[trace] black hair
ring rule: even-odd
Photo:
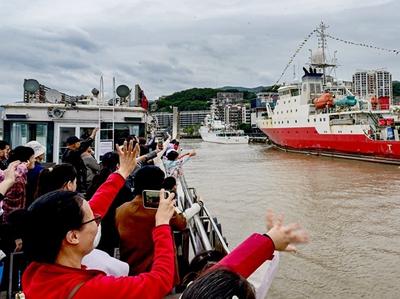
[[[238,274],[226,268],[218,268],[216,269],[211,269],[207,271],[186,288],[181,297],[181,299],[205,299],[203,298],[212,299],[232,299],[233,296],[236,296],[240,299],[255,299],[255,293],[253,288],[247,280]]]
[[[139,140],[139,145],[145,145],[146,143],[146,139],[144,137],[140,137],[138,138]]]
[[[204,251],[199,253],[191,260],[187,273],[182,280],[182,286],[186,287],[190,282],[195,280],[198,277],[206,270],[214,265],[222,259],[226,254],[220,251],[216,250],[210,250]]]
[[[14,221],[20,223],[19,227],[23,227],[24,245],[24,252],[27,256],[29,260],[44,263],[54,263],[61,248],[62,242],[68,231],[80,228],[84,218],[84,213],[81,207],[83,200],[76,192],[58,190],[46,194],[40,197],[33,202],[28,210],[24,210],[14,216]]]
[[[135,174],[134,181],[134,191],[135,195],[141,195],[143,190],[161,190],[165,175],[163,171],[159,167],[155,166],[144,166],[138,170]]]
[[[148,146],[144,145],[140,145],[140,156],[145,155],[149,153],[149,149]]]
[[[177,151],[173,150],[171,150],[166,156],[168,160],[172,161],[177,160],[175,159],[179,157],[179,153]]]
[[[39,175],[37,189],[35,198],[52,191],[61,189],[67,183],[71,181],[72,183],[77,177],[77,173],[75,169],[71,164],[67,163],[64,163],[56,165],[51,169],[43,169]]]
[[[18,146],[11,150],[10,152],[8,162],[11,163],[11,162],[19,160],[19,161],[24,162],[28,161],[34,154],[34,150],[30,147],[22,146]]]
[[[101,165],[103,169],[107,169],[111,172],[117,171],[116,170],[119,163],[119,155],[115,152],[106,152],[108,153],[104,154],[101,160]]]
[[[5,146],[9,146],[9,143],[3,140],[0,140],[0,150],[3,150],[7,147]]]
[[[166,190],[171,190],[175,187],[177,183],[175,178],[171,176],[165,178],[163,184],[163,188]]]

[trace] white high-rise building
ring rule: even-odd
[[[371,70],[367,71],[357,71],[353,76],[353,90],[354,94],[360,97],[369,99],[374,96],[379,97],[386,96],[392,98],[393,93],[392,90],[392,76],[390,72],[383,70]]]

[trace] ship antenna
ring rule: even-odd
[[[320,34],[322,53],[322,60],[323,64],[326,64],[326,59],[325,52],[326,44],[325,29],[328,28],[323,22],[322,20],[321,23],[319,27],[320,29]],[[327,84],[326,83],[326,76],[325,67],[323,67],[323,85]]]
[[[100,82],[100,87],[99,85],[100,93],[100,98],[99,102],[103,105],[104,97],[104,85],[103,76],[101,73]]]
[[[328,35],[327,35],[325,31],[328,27],[322,20],[320,24],[316,29],[316,31],[318,35],[318,46],[321,50],[322,54],[321,61],[312,61],[311,65],[315,68],[322,69],[323,77],[323,86],[327,85],[326,84],[326,69],[329,68],[335,68],[336,66],[335,61],[329,62],[328,64],[326,55],[327,45],[326,39]]]

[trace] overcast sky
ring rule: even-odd
[[[23,78],[34,78],[44,85],[72,95],[88,94],[93,87],[98,87],[100,75],[104,76],[105,92],[111,95],[113,75],[119,84],[126,84],[131,87],[138,82],[150,99],[192,87],[219,87],[227,85],[253,87],[263,85],[270,85],[276,81],[298,45],[322,20],[330,26],[327,32],[341,38],[393,49],[400,49],[400,22],[397,17],[400,10],[400,1],[380,0],[337,0],[333,1],[309,0],[248,0],[244,1],[234,0],[160,0],[140,1],[118,0],[71,0],[67,1],[43,0],[0,0],[0,104],[22,99]],[[351,46],[328,39],[329,53],[336,51],[340,66],[337,70],[337,79],[350,80],[355,69],[385,68],[392,73],[394,79],[400,79],[400,56],[376,50]],[[316,39],[312,38],[294,61],[297,71],[307,62],[308,50],[316,47]],[[291,81],[294,76],[292,66],[282,81]]]

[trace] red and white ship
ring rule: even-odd
[[[257,125],[268,137],[271,142],[277,147],[288,151],[301,152],[322,155],[395,164],[400,164],[400,141],[399,137],[400,125],[399,115],[389,108],[387,99],[383,99],[379,106],[375,98],[367,100],[357,99],[351,93],[343,84],[333,83],[326,83],[325,69],[334,65],[326,63],[322,47],[322,56],[323,60],[316,63],[312,61],[309,71],[304,68],[305,73],[300,83],[283,86],[278,89],[279,97],[274,107],[267,103],[267,117],[258,118]],[[319,31],[320,39],[324,46],[324,28],[322,23]]]

